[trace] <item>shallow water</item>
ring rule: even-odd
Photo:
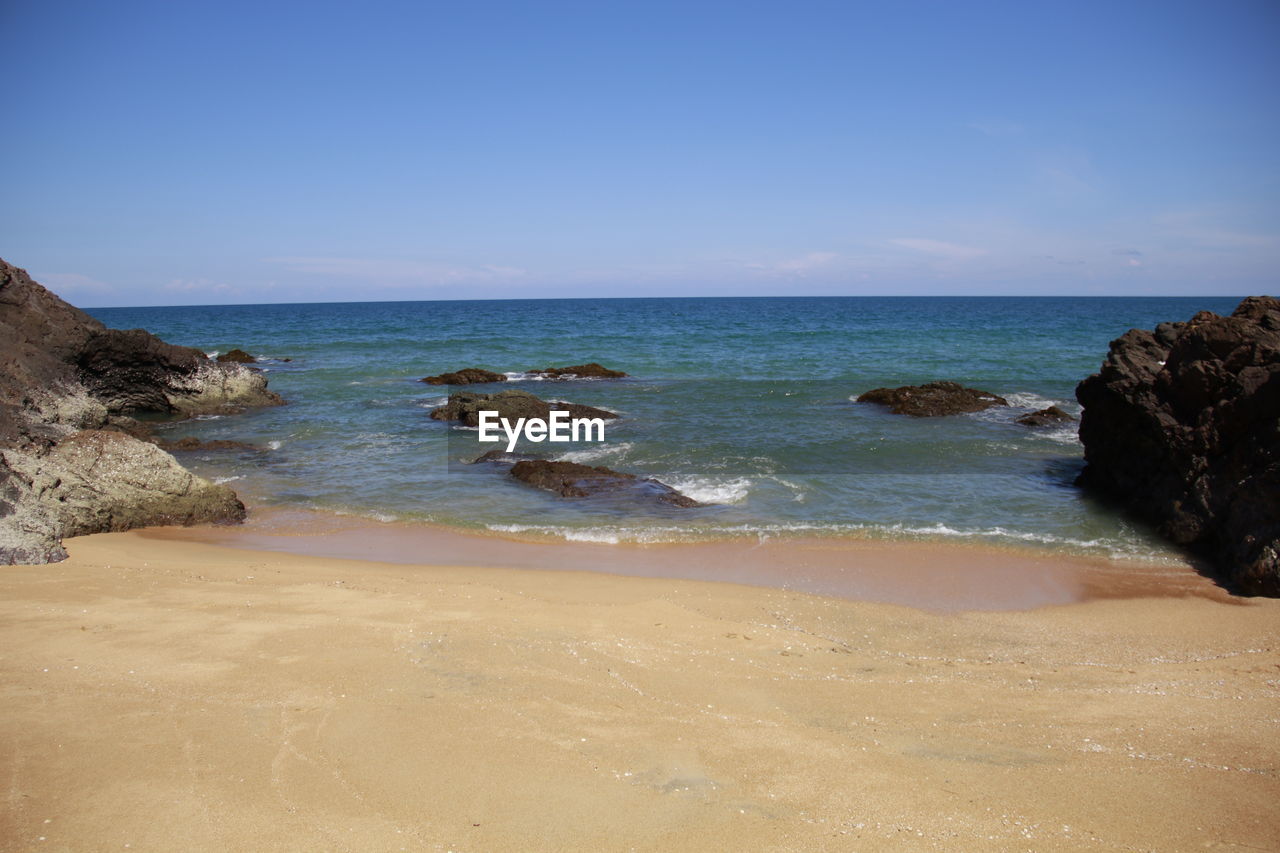
[[[260,356],[273,388],[289,400],[289,406],[167,426],[167,434],[245,440],[268,448],[260,453],[184,453],[185,465],[228,484],[259,506],[327,510],[382,520],[419,521],[512,534],[603,543],[840,536],[900,539],[948,539],[1146,560],[1176,560],[1170,548],[1084,497],[1071,485],[1083,462],[1074,427],[1032,430],[1012,422],[1019,415],[1054,403],[1075,414],[1074,386],[1100,365],[1109,341],[1130,328],[1187,318],[1200,309],[1230,312],[1237,300],[1218,298],[890,298],[884,297],[481,301],[104,309],[91,312],[112,327],[143,327],[170,341],[217,353],[238,346]],[[518,381],[475,390],[511,387],[620,412],[601,445],[536,445],[538,452],[661,479],[709,506],[690,509],[606,499],[565,500],[515,482],[498,466],[464,464],[485,449],[471,432],[428,419],[448,390],[416,382],[421,376],[474,365],[512,374]],[[949,419],[909,419],[851,400],[866,389],[948,378],[1005,396],[1013,405]],[[596,361],[632,374],[627,380],[543,382],[519,378],[524,369]]]

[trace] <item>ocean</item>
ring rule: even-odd
[[[236,347],[252,352],[288,406],[161,425],[165,438],[235,439],[261,446],[261,452],[196,451],[176,453],[191,470],[234,487],[250,507],[322,511],[529,538],[610,543],[833,537],[955,540],[1140,560],[1176,560],[1175,550],[1072,486],[1084,462],[1073,424],[1037,430],[1014,423],[1016,416],[1053,404],[1078,415],[1074,385],[1100,367],[1110,341],[1128,329],[1188,318],[1200,309],[1230,313],[1236,298],[950,297],[798,297],[451,301],[93,309],[88,312],[114,328],[144,328],[166,340],[215,354]],[[417,382],[422,377],[473,365],[510,374],[514,381],[471,388],[486,393],[509,387],[619,412],[599,443],[525,445],[530,451],[658,479],[707,504],[693,509],[610,497],[567,499],[519,483],[496,464],[467,464],[484,450],[475,432],[429,419],[449,389]],[[912,419],[852,400],[868,389],[950,379],[1004,396],[1012,405],[956,417]],[[592,361],[631,374],[620,380],[543,381],[521,377],[526,370]]]

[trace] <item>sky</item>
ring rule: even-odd
[[[0,256],[81,306],[618,296],[821,295],[1240,295],[1280,291],[1280,4],[1274,0],[1002,2],[497,2],[260,2],[0,0],[6,67],[0,78]]]

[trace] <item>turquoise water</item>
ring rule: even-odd
[[[1053,403],[1075,413],[1075,383],[1098,368],[1111,340],[1130,328],[1187,318],[1200,309],[1230,313],[1237,300],[1229,298],[899,298],[853,297],[476,301],[95,309],[91,313],[115,328],[145,328],[165,339],[213,353],[239,347],[254,353],[288,406],[167,426],[168,435],[237,439],[271,448],[261,453],[186,453],[181,461],[206,476],[228,482],[253,505],[324,509],[385,520],[426,521],[468,528],[593,541],[676,541],[701,538],[817,535],[963,539],[1116,556],[1165,557],[1169,548],[1085,497],[1071,485],[1083,463],[1073,427],[1034,431],[1012,422],[1016,416]],[[597,361],[634,377],[617,381],[515,382],[475,390],[514,388],[618,411],[601,445],[534,445],[536,452],[658,478],[711,505],[689,510],[603,498],[566,500],[513,481],[498,466],[463,464],[483,450],[474,433],[428,419],[447,391],[416,382],[422,376],[474,365],[504,372]],[[911,420],[850,399],[870,388],[951,379],[1005,396],[1013,407],[951,418]]]

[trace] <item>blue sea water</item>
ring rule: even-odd
[[[426,521],[471,529],[599,542],[653,542],[728,537],[845,536],[959,539],[1115,556],[1159,558],[1174,554],[1167,546],[1081,494],[1072,484],[1083,463],[1074,425],[1036,430],[1013,423],[1017,416],[1053,403],[1075,414],[1074,385],[1099,368],[1110,341],[1130,328],[1186,319],[1200,309],[1230,313],[1235,298],[1031,298],[817,297],[459,301],[95,309],[89,312],[114,328],[145,328],[165,339],[215,353],[238,347],[252,352],[287,406],[165,425],[166,435],[237,439],[269,448],[261,453],[193,452],[179,455],[192,470],[231,484],[251,506],[313,508],[385,520]],[[464,464],[483,450],[474,434],[428,418],[449,389],[423,385],[418,378],[473,365],[509,373],[590,361],[628,372],[630,379],[558,382],[520,381],[474,388],[485,392],[509,387],[619,411],[601,444],[531,446],[536,452],[656,478],[709,505],[692,509],[603,498],[564,499],[514,481],[498,466]],[[955,417],[913,420],[852,400],[866,389],[949,379],[1002,395],[1013,405]]]

